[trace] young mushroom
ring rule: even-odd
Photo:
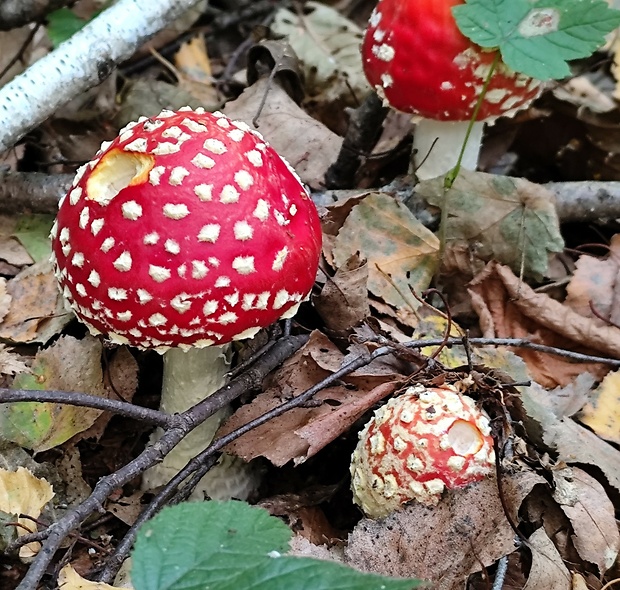
[[[451,10],[456,5],[463,4],[463,0],[379,0],[370,18],[362,46],[363,65],[366,77],[386,103],[397,110],[416,115],[413,164],[418,178],[425,179],[443,175],[454,167],[477,103],[496,53],[483,50],[468,39],[459,31]],[[467,144],[462,164],[464,168],[476,170],[484,122],[490,122],[501,116],[513,116],[518,110],[526,107],[540,92],[540,82],[511,70],[500,60],[492,77]]]
[[[438,504],[444,490],[463,487],[480,480],[495,470],[495,454],[488,418],[484,412],[477,408],[473,399],[458,393],[448,386],[437,388],[415,386],[407,389],[405,393],[392,399],[378,410],[359,435],[359,442],[354,452],[351,464],[352,486],[354,500],[369,518],[381,518],[408,502],[415,500],[430,506]]]
[[[112,342],[164,352],[164,370],[161,409],[171,414],[185,411],[225,384],[232,341],[249,338],[279,319],[292,316],[313,287],[321,246],[321,229],[316,209],[295,172],[262,138],[243,123],[232,121],[224,115],[187,107],[175,112],[164,110],[158,116],[128,124],[112,142],[104,144],[93,160],[79,169],[68,195],[60,203],[57,219],[52,231],[53,253],[59,285],[74,312],[93,334],[102,334]],[[166,482],[210,443],[227,410],[221,411],[192,432],[162,462],[145,473],[143,487],[154,488]],[[230,457],[206,475],[193,495],[198,498],[246,497],[255,483],[246,469],[230,469]]]

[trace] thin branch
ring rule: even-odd
[[[0,388],[0,403],[31,402],[47,402],[92,408],[109,412],[165,428],[174,425],[170,415],[159,411],[134,405],[123,401],[109,399],[83,393],[54,390],[19,390],[4,388]]]
[[[57,9],[70,4],[76,0],[0,0],[0,29],[5,31],[23,26],[31,22],[40,21],[48,14]]]

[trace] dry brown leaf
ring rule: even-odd
[[[334,276],[328,279],[319,296],[313,299],[314,305],[329,331],[338,337],[346,337],[354,327],[362,322],[370,313],[368,301],[368,266],[357,254],[348,259],[343,266],[338,268]]]
[[[0,278],[0,323],[3,322],[10,309],[12,300],[12,296],[7,292],[7,282],[5,278]]]
[[[24,362],[24,357],[21,356],[9,350],[4,345],[0,344],[0,374],[7,375],[14,375],[20,373],[26,373],[30,372],[30,368],[28,364]]]
[[[278,84],[270,84],[263,78],[247,89],[237,100],[228,103],[223,110],[230,118],[244,121],[253,128],[252,120],[258,115],[262,101],[266,93],[266,99],[255,127],[276,150],[282,156],[291,164],[303,182],[314,188],[322,187],[323,179],[328,168],[337,158],[343,139],[303,111]],[[300,140],[300,132],[304,136]]]
[[[601,326],[542,293],[536,293],[506,267],[495,263],[490,263],[481,274],[472,281],[469,288],[473,306],[480,318],[480,324],[485,337],[516,338],[526,338],[534,342],[592,354],[604,354],[616,358],[620,349],[620,329],[610,326]],[[556,356],[522,349],[514,349],[526,362],[530,373],[537,382],[549,388],[566,385],[574,380],[577,375],[587,371],[600,378],[608,371],[606,367],[592,363],[572,363]]]
[[[119,587],[99,582],[93,582],[85,579],[76,572],[71,565],[66,565],[60,570],[58,577],[58,582],[59,590],[118,590]]]
[[[345,379],[349,385],[338,384],[323,390],[313,397],[319,404],[312,407],[295,408],[244,435],[226,447],[226,451],[248,460],[262,456],[277,466],[281,466],[292,460],[297,464],[302,463],[350,427],[369,407],[392,392],[397,385],[393,380],[389,381],[384,374],[360,376],[356,379]],[[220,435],[228,433],[301,393],[332,373],[335,367],[339,368],[343,358],[342,354],[321,332],[313,332],[308,343],[282,366],[271,379],[271,387],[233,414],[220,431]],[[373,387],[378,381],[381,385]]]
[[[497,483],[494,479],[487,479],[464,489],[449,491],[437,506],[431,508],[415,503],[393,513],[386,518],[376,521],[365,519],[358,524],[349,537],[349,543],[345,550],[345,562],[358,569],[391,576],[416,577],[431,580],[435,590],[462,590],[464,581],[469,574],[480,570],[482,563],[486,567],[514,550],[514,532],[507,520],[498,496]],[[505,498],[515,517],[523,499],[542,479],[530,472],[503,475]]]
[[[208,55],[205,41],[203,36],[197,36],[186,42],[182,43],[174,57],[175,65],[179,70],[175,73],[178,77],[179,86],[198,100],[209,110],[221,104],[221,99],[213,83],[210,60]]]
[[[528,539],[528,545],[532,554],[532,564],[529,577],[523,590],[571,590],[571,578],[569,573],[563,562],[561,557],[554,545],[547,535],[544,529],[541,528],[534,532]]]
[[[588,255],[583,255],[578,259],[573,276],[567,287],[566,305],[584,317],[595,318],[592,307],[596,310],[597,315],[604,317],[616,325],[620,325],[620,234],[616,234],[611,240],[609,247],[609,255],[603,259]],[[600,319],[596,319],[595,324],[600,325],[607,325]]]
[[[581,558],[597,565],[601,576],[614,564],[620,549],[620,535],[615,519],[614,506],[601,484],[581,469],[568,467],[553,472],[555,487],[553,496],[571,522],[574,533],[572,539],[575,547]]]
[[[73,317],[64,311],[64,305],[51,266],[47,261],[28,267],[7,283],[7,293],[12,299],[9,311],[0,325],[0,338],[19,343],[45,342],[56,333]]]
[[[620,372],[616,371],[607,375],[590,397],[590,402],[584,405],[578,417],[579,421],[586,425],[602,438],[620,445]]]

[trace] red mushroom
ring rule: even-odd
[[[184,411],[223,385],[228,366],[228,342],[251,337],[276,320],[293,315],[314,284],[321,244],[321,231],[316,209],[293,169],[246,124],[229,120],[225,115],[186,108],[128,124],[114,141],[104,144],[93,160],[80,169],[67,196],[61,202],[52,235],[58,282],[72,309],[93,334],[102,334],[113,342],[166,352],[161,408],[170,413]],[[167,458],[146,475],[147,486],[159,486],[209,443],[222,418],[221,414],[190,434]],[[242,481],[241,489],[221,490],[208,483],[208,476],[197,493],[205,491],[212,497],[247,495]]]
[[[469,123],[496,53],[487,51],[474,44],[459,31],[451,10],[455,5],[464,4],[463,0],[380,0],[372,13],[363,41],[362,52],[364,71],[370,83],[389,105],[398,110],[419,116],[414,135],[414,164],[418,178],[424,179],[442,175],[454,167]],[[526,107],[540,92],[540,81],[515,73],[500,61],[493,75],[469,140],[462,166],[471,169],[476,169],[484,121],[492,121],[500,116],[511,116],[519,109]]]
[[[448,387],[428,388],[418,386],[407,389],[404,394],[392,399],[378,410],[359,435],[359,442],[352,457],[351,470],[354,500],[369,518],[382,518],[408,501],[416,500],[426,505],[437,505],[444,490],[462,487],[482,479],[494,471],[495,465],[494,449],[488,418],[485,413],[476,407],[474,400]]]

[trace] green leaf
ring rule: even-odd
[[[48,35],[53,46],[56,47],[68,39],[86,25],[87,21],[79,17],[69,8],[64,7],[47,14],[47,21],[48,22],[47,31]]]
[[[13,233],[36,263],[44,260],[48,260],[51,254],[51,243],[49,238],[49,234],[54,220],[54,216],[45,214],[21,215]]]
[[[133,556],[131,579],[135,590],[244,590],[401,590],[420,587],[420,582],[413,580],[399,580],[361,573],[336,563],[282,555],[287,549],[291,533],[287,526],[261,509],[237,501],[223,502],[208,502],[183,504],[165,509],[140,529]]]
[[[571,73],[566,61],[588,57],[605,42],[605,35],[620,25],[620,11],[611,9],[604,0],[466,0],[466,4],[454,7],[452,11],[461,32],[476,44],[488,49],[498,48],[504,62],[513,70],[541,80],[565,78]]]

